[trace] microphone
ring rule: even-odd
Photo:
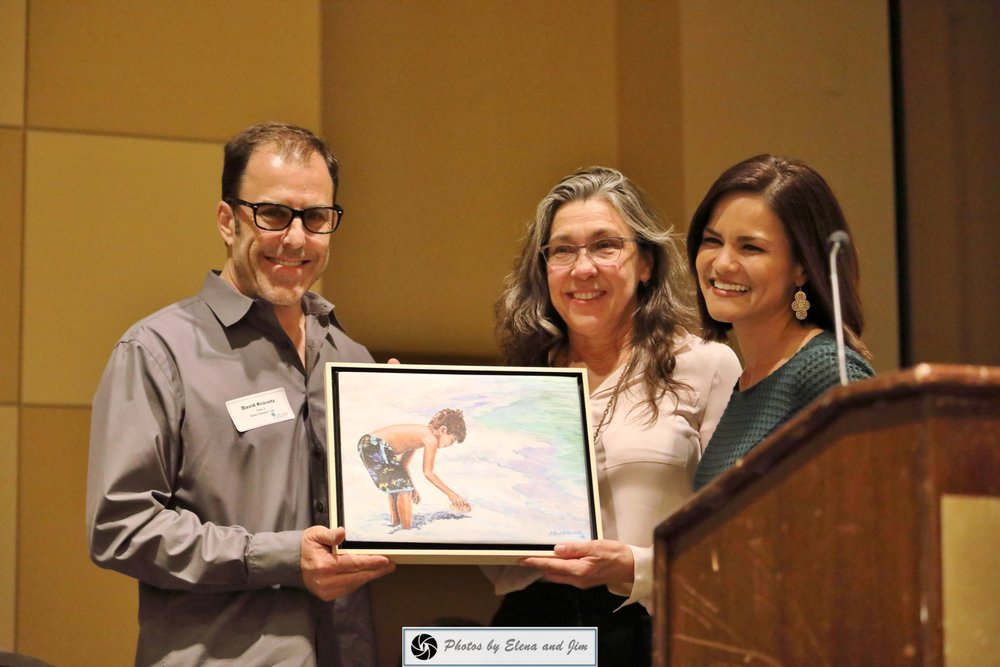
[[[837,230],[830,234],[827,240],[827,247],[829,248],[835,244],[839,244],[842,246],[847,246],[851,243],[849,234],[845,231],[841,230]]]
[[[843,331],[842,316],[837,268],[837,256],[842,246],[850,246],[850,236],[844,230],[837,230],[830,234],[827,240],[829,252],[830,277],[835,320],[835,328],[839,373],[841,385],[848,385],[846,367],[846,354]]]

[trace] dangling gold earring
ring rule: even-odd
[[[797,319],[802,320],[806,319],[808,311],[811,305],[801,287],[797,291],[794,296],[794,299],[791,305]]]

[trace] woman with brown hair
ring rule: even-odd
[[[840,380],[833,299],[826,243],[834,232],[850,233],[838,202],[823,177],[801,161],[763,154],[734,165],[718,178],[695,211],[688,233],[688,265],[698,284],[698,302],[704,332],[709,339],[723,340],[731,328],[744,361],[744,370],[696,473],[695,488],[700,488],[737,461],[786,420]],[[858,286],[858,259],[853,245],[845,244],[839,255],[847,376],[852,380],[873,376],[869,352],[861,338],[863,323]]]

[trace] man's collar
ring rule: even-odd
[[[242,294],[222,278],[219,271],[211,270],[206,277],[200,295],[221,323],[226,327],[231,326],[243,318],[253,305],[254,300]]]
[[[225,328],[231,326],[239,321],[250,311],[256,300],[241,293],[233,286],[221,278],[219,270],[211,270],[206,277],[200,295]],[[302,301],[304,313],[318,318],[325,327],[329,323],[341,328],[335,317],[333,304],[317,294],[306,291]]]

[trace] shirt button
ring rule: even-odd
[[[319,458],[323,456],[324,452],[322,445],[317,443],[312,446],[312,452],[315,457]]]
[[[317,513],[321,513],[325,511],[325,504],[320,500],[314,500],[314,509]]]

